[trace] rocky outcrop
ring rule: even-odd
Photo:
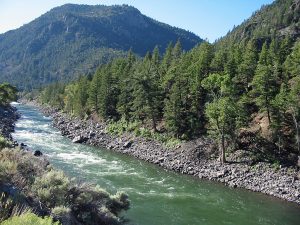
[[[179,173],[191,175],[203,179],[221,182],[233,188],[245,188],[249,190],[260,192],[300,204],[300,178],[299,171],[295,168],[288,167],[276,168],[271,164],[262,162],[253,165],[243,162],[237,162],[221,165],[216,158],[217,153],[212,140],[203,137],[183,144],[174,149],[169,149],[157,141],[149,140],[134,136],[130,134],[125,134],[119,137],[115,137],[105,131],[106,125],[92,120],[83,121],[77,118],[70,118],[68,115],[58,111],[44,108],[42,111],[53,118],[53,125],[61,131],[62,135],[66,136],[75,142],[101,147],[124,154],[130,155],[136,158],[155,164],[169,170],[175,171]]]

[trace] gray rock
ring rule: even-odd
[[[84,139],[82,136],[77,136],[73,138],[72,142],[75,143],[83,143]]]
[[[128,148],[131,147],[132,143],[132,141],[126,141],[123,146],[124,148]]]

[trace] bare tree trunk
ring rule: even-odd
[[[220,160],[223,165],[226,161],[225,152],[225,139],[223,131],[221,137],[220,149],[221,155]]]
[[[156,122],[155,116],[152,116],[152,126],[155,133],[157,131]]]
[[[299,138],[300,140],[299,133],[299,126],[295,115],[294,112],[292,113],[293,121],[295,126],[296,134],[296,141],[298,153],[300,153],[300,142]]]
[[[268,96],[265,96],[265,101],[267,110],[267,114],[269,125],[271,124],[270,108],[269,103]]]

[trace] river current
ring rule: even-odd
[[[130,220],[129,224],[142,225],[300,225],[300,206],[259,193],[255,193],[245,190],[228,188],[221,184],[201,180],[167,171],[157,166],[117,153],[104,149],[73,143],[67,138],[62,136],[59,131],[51,126],[51,118],[46,117],[34,107],[17,104],[16,106],[22,115],[16,124],[16,128],[13,136],[19,143],[23,142],[34,150],[41,150],[55,168],[62,170],[68,175],[80,181],[86,181],[99,185],[114,194],[117,190],[127,192],[131,201],[131,208],[123,215]]]

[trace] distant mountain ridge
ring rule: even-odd
[[[162,52],[164,51],[170,41],[175,42],[180,39],[184,50],[188,50],[204,40],[190,32],[161,23],[142,14],[136,8],[127,5],[117,6],[107,6],[99,5],[95,6],[83,5],[67,4],[60,7],[56,7],[33,21],[15,30],[10,31],[0,35],[0,82],[7,81],[17,85],[20,88],[26,88],[28,89],[59,80],[62,81],[67,81],[71,80],[75,77],[94,71],[97,66],[108,61],[112,58],[125,55],[130,48],[136,53],[142,56],[148,51],[151,51],[157,44]]]

